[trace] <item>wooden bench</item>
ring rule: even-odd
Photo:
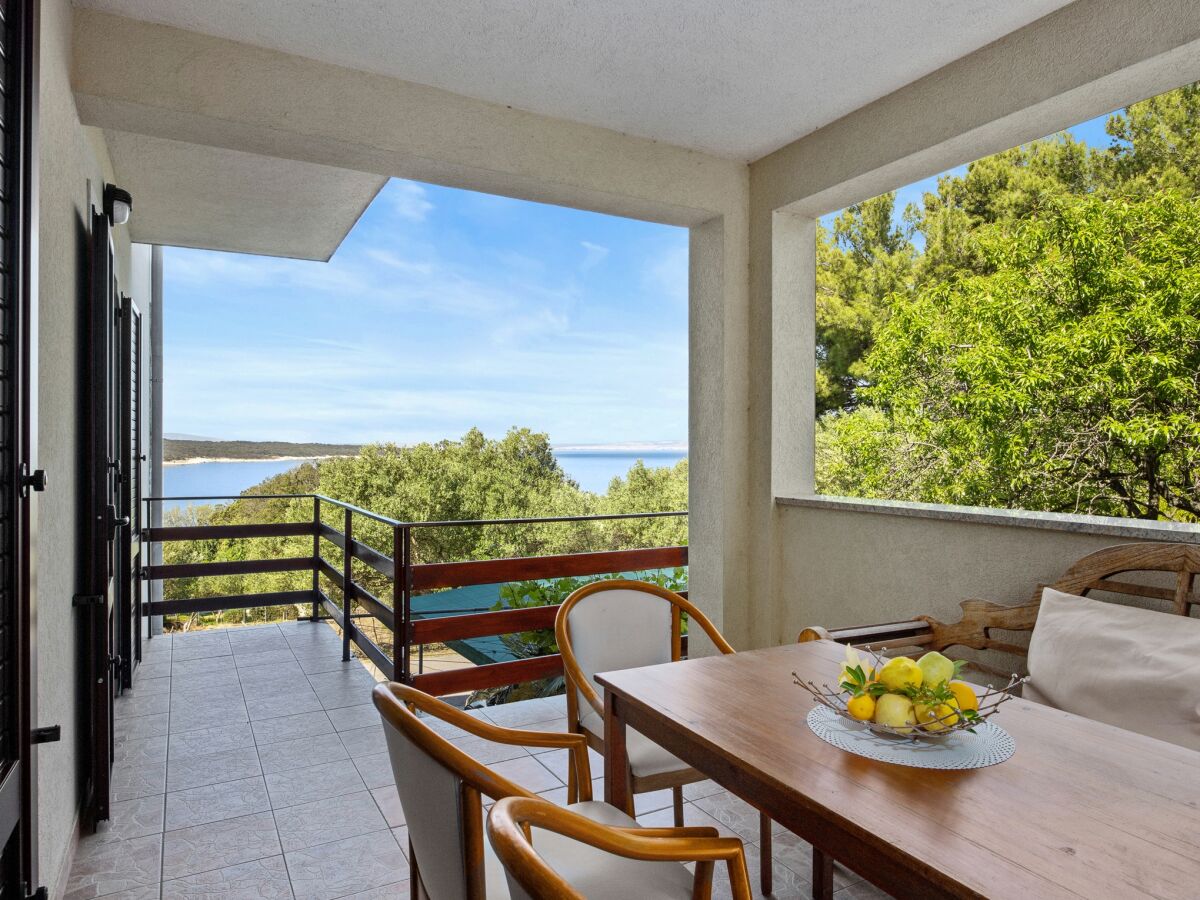
[[[908,621],[828,630],[818,625],[804,629],[797,638],[801,642],[825,639],[859,647],[886,648],[891,653],[903,650],[951,652],[946,655],[962,657],[961,648],[984,652],[983,658],[968,658],[973,668],[995,675],[1023,672],[1027,648],[1008,634],[1033,631],[1044,585],[1038,584],[1029,603],[1018,605],[1005,605],[979,599],[963,600],[961,620],[946,624],[930,616],[917,616]],[[1104,596],[1093,598],[1122,602],[1163,607],[1162,611],[1188,617],[1200,601],[1194,585],[1200,570],[1200,545],[1179,543],[1128,543],[1101,549],[1075,562],[1060,579],[1049,586],[1062,592],[1086,596],[1094,592]],[[1150,584],[1137,581],[1138,574],[1151,574]],[[1174,585],[1166,587],[1164,575],[1174,575]],[[1009,668],[998,665],[996,660],[1012,661]]]

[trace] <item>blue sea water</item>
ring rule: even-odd
[[[164,496],[234,496],[268,478],[302,464],[299,460],[275,460],[271,461],[208,462],[164,466]],[[669,467],[686,457],[686,453],[667,451],[643,453],[580,451],[564,451],[556,454],[563,468],[583,489],[599,493],[606,491],[612,478],[625,475],[639,458],[648,468]],[[189,505],[185,502],[163,502],[164,510]]]

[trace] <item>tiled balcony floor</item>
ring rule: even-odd
[[[340,638],[329,626],[302,622],[157,637],[148,642],[133,690],[118,700],[112,816],[98,834],[81,840],[67,892],[67,900],[145,900],[187,898],[287,898],[323,900],[408,897],[407,828],[395,791],[381,726],[368,696],[375,679],[359,661],[341,662]],[[566,752],[487,745],[458,733],[449,735],[477,758],[513,780],[558,802],[565,802]],[[687,787],[686,823],[711,825],[745,839],[752,874],[757,873],[757,812],[708,782]],[[786,832],[775,837],[776,898],[810,897],[808,845]],[[479,714],[498,724],[542,730],[565,729],[562,697],[493,707]],[[646,825],[672,825],[669,790],[637,797],[638,818]],[[838,869],[838,898],[855,900],[882,895],[847,872]],[[729,895],[724,875],[718,872],[715,897]],[[593,754],[593,774],[602,772],[601,760]],[[602,778],[593,789],[602,798]]]

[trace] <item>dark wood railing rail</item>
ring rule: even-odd
[[[401,522],[322,495],[244,495],[223,497],[150,497],[145,502],[191,501],[311,499],[312,520],[288,523],[158,527],[145,530],[144,539],[151,543],[279,537],[312,537],[312,554],[282,558],[147,566],[141,574],[147,581],[263,573],[312,571],[310,589],[148,602],[142,606],[145,616],[157,616],[300,604],[311,607],[310,621],[334,621],[343,631],[343,659],[349,659],[352,645],[392,678],[438,696],[497,687],[553,676],[562,672],[561,656],[555,654],[429,673],[412,671],[414,650],[429,644],[553,628],[558,605],[413,618],[412,599],[415,593],[466,586],[599,575],[682,567],[688,564],[688,547],[679,546],[442,563],[414,563],[412,559],[413,531],[453,527],[496,527],[687,516],[687,512],[662,512],[610,515],[432,522]],[[392,554],[383,553],[355,538],[354,525],[359,515],[391,528]],[[355,559],[385,578],[393,596],[380,599],[354,578]],[[372,618],[393,635],[391,656],[354,620]],[[342,551],[342,566],[337,566],[323,556],[323,541]],[[321,518],[330,508],[342,511],[342,529],[335,528]],[[337,589],[339,604],[323,590],[322,576]]]

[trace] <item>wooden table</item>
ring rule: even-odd
[[[837,749],[813,735],[804,721],[813,701],[792,682],[792,670],[819,683],[836,679],[845,649],[839,644],[815,642],[600,674],[596,679],[605,689],[606,721],[605,798],[625,809],[628,792],[624,734],[627,726],[640,731],[721,785],[879,887],[899,897],[1009,897],[1031,900],[1060,897],[1200,898],[1200,753],[1025,701],[1007,702],[996,719],[1016,739],[1016,755],[998,766],[968,771],[924,770],[876,762]],[[827,870],[814,879],[814,894],[830,889]]]

